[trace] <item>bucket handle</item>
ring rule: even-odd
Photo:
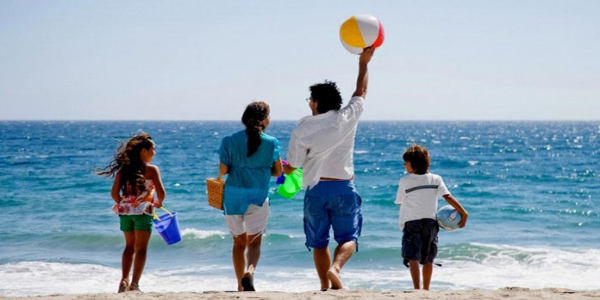
[[[173,217],[173,214],[163,206],[164,207],[159,207],[163,210],[168,214],[171,216],[169,217]],[[156,208],[155,210],[154,208],[153,215],[154,220],[159,220],[161,219],[157,216],[156,212]]]

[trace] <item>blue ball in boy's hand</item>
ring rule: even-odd
[[[451,205],[447,205],[440,208],[437,213],[437,220],[439,225],[442,229],[451,231],[459,228],[458,225],[462,218],[462,215],[455,209]]]

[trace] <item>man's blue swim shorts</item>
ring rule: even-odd
[[[315,248],[319,249],[328,247],[330,227],[334,229],[334,239],[339,243],[350,241],[356,242],[358,252],[358,237],[360,236],[362,227],[362,216],[361,209],[362,199],[358,194],[351,179],[342,181],[321,181],[315,186],[308,189],[304,198],[304,228],[306,236],[306,245],[308,249]]]

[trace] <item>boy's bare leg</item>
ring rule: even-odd
[[[413,283],[414,289],[419,291],[420,287],[420,278],[419,261],[415,260],[410,260],[409,263],[409,267]]]
[[[433,264],[431,263],[429,264],[427,264],[423,265],[422,274],[423,272],[423,289],[425,290],[429,290],[432,276],[433,268]]]
[[[321,290],[327,290],[330,286],[330,282],[327,276],[327,273],[331,265],[331,257],[328,247],[324,248],[319,248],[321,249],[313,248],[313,258],[316,269],[320,280],[321,286]]]
[[[343,287],[339,273],[345,264],[350,258],[354,254],[356,247],[356,243],[353,241],[347,241],[345,242],[339,243],[334,252],[334,259],[333,263],[331,267],[327,272],[327,276],[331,282],[332,286],[332,289],[342,289]]]

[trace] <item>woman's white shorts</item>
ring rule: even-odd
[[[269,199],[267,198],[261,207],[254,204],[251,204],[243,215],[225,215],[225,220],[232,236],[236,237],[244,233],[251,235],[261,234],[266,232],[266,225],[270,212]]]

